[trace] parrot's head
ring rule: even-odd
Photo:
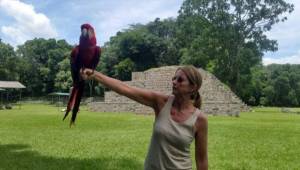
[[[83,24],[82,26],[81,24],[81,29],[80,44],[78,45],[83,46],[92,46],[96,45],[97,41],[96,43],[96,37],[94,29],[90,24]]]

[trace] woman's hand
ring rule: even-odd
[[[81,77],[85,80],[90,80],[94,78],[94,70],[87,68],[83,69],[80,70]]]

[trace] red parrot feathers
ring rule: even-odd
[[[94,70],[99,62],[99,61],[101,54],[101,49],[100,47],[95,44],[97,44],[96,37],[94,29],[91,25],[87,24],[83,24],[82,26],[81,24],[81,33],[79,45],[74,48],[71,53],[71,57],[70,61],[71,65],[71,70],[73,82],[73,86],[67,107],[67,109],[64,117],[63,120],[67,117],[68,113],[72,110],[72,115],[70,123],[70,127],[75,122],[76,116],[79,110],[80,103],[82,95],[83,95],[84,87],[84,81],[80,76],[80,69],[89,68]]]

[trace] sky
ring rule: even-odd
[[[102,45],[106,42],[119,31],[127,28],[132,24],[140,23],[145,24],[157,18],[163,19],[178,16],[178,11],[184,0],[88,0],[6,0],[0,0],[0,37],[3,42],[16,46],[22,44],[26,41],[36,37],[49,38],[64,39],[71,44],[78,44],[80,32],[80,25],[84,23],[90,23],[95,29],[98,43]],[[300,64],[300,24],[299,20],[300,14],[300,0],[285,0],[295,5],[295,9],[291,14],[287,14],[288,20],[284,22],[276,24],[271,31],[266,33],[269,38],[277,40],[278,44],[278,51],[265,53],[263,60],[264,65],[273,63],[282,64],[288,63],[293,64]]]

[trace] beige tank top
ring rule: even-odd
[[[188,119],[183,122],[179,123],[173,120],[170,114],[174,96],[170,96],[167,102],[158,115],[155,120],[153,127],[153,131],[148,153],[144,165],[144,170],[192,170],[192,164],[190,152],[190,145],[194,138],[194,125],[197,118],[196,113],[200,111],[197,109]]]

